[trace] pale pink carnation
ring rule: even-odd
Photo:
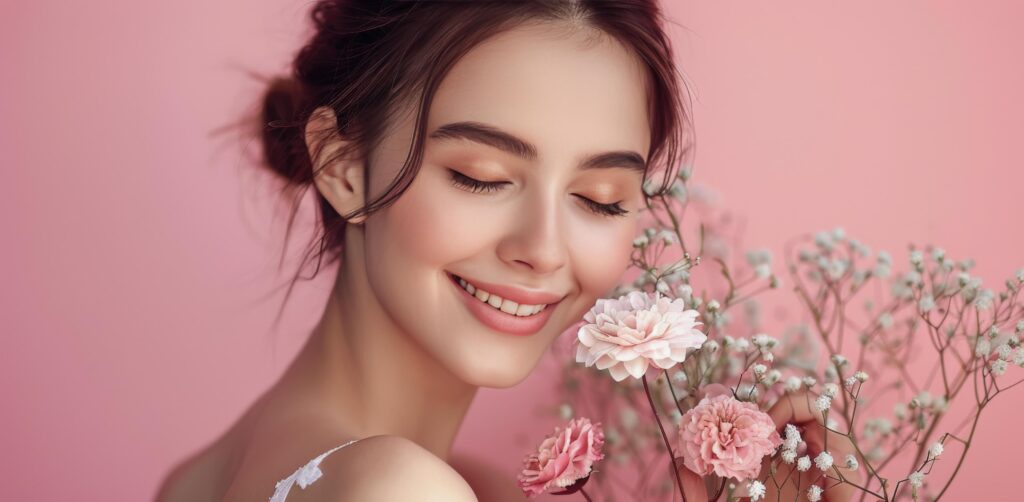
[[[583,362],[588,367],[594,365],[601,370],[608,369],[614,380],[621,381],[630,375],[637,379],[643,377],[650,364],[662,369],[669,369],[685,360],[689,349],[699,349],[707,339],[706,335],[696,328],[702,322],[696,321],[698,311],[685,309],[685,301],[644,292],[633,291],[616,299],[599,299],[591,310],[584,315],[585,324],[579,329],[576,362]]]
[[[580,417],[570,421],[564,429],[556,427],[553,435],[547,437],[540,445],[537,451],[527,456],[523,462],[523,467],[518,477],[519,486],[527,496],[531,498],[553,487],[564,488],[574,484],[577,480],[589,476],[594,463],[604,458],[602,451],[604,436],[600,423],[592,424],[588,418]]]
[[[684,458],[685,465],[695,473],[705,476],[713,473],[722,477],[730,477],[740,481],[757,477],[760,471],[762,458],[773,453],[783,442],[771,417],[752,403],[738,401],[729,393],[709,393],[698,404],[683,415],[678,432],[678,447]]]

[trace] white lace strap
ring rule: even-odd
[[[277,482],[274,494],[270,497],[269,502],[284,502],[290,490],[294,484],[298,483],[301,489],[304,489],[321,477],[323,473],[319,468],[319,464],[330,454],[359,440],[357,438],[346,443],[333,448],[311,460],[306,464],[298,469],[290,476]]]

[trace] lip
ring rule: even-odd
[[[512,335],[525,336],[535,334],[545,326],[557,305],[564,297],[554,296],[551,302],[552,295],[545,293],[527,293],[519,296],[532,299],[521,303],[532,304],[548,304],[545,308],[537,314],[530,316],[518,316],[506,313],[482,302],[462,287],[454,274],[446,271],[446,274],[469,311],[483,324],[497,331]],[[489,285],[480,284],[485,291],[492,292]],[[494,291],[499,297],[506,298],[503,294]],[[507,286],[494,289],[508,290]],[[467,281],[475,285],[479,283],[476,281]],[[515,298],[508,298],[519,303]],[[543,301],[538,301],[534,299],[539,298]]]
[[[518,304],[528,304],[532,305],[545,304],[551,305],[560,302],[565,296],[544,292],[530,291],[514,287],[488,283],[474,279],[471,280],[464,277],[462,278],[476,287],[484,289],[486,292],[497,295],[503,299],[507,299],[515,302]],[[454,274],[448,272],[449,276],[454,276]]]

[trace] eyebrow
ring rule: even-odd
[[[462,121],[442,125],[429,134],[429,138],[442,140],[463,139],[493,147],[529,161],[534,161],[538,157],[537,148],[527,141],[517,137],[494,126],[474,121]],[[606,152],[589,156],[580,165],[580,169],[587,170],[591,169],[622,168],[642,173],[646,173],[646,162],[640,154],[634,151],[624,150]]]

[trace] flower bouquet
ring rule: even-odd
[[[786,244],[786,267],[792,286],[786,289],[771,269],[771,253],[763,250],[747,251],[745,263],[729,266],[728,218],[714,211],[708,191],[686,187],[690,171],[683,169],[664,193],[648,194],[649,227],[634,242],[635,279],[601,300],[586,314],[569,346],[556,346],[555,355],[563,359],[560,414],[568,423],[526,458],[518,482],[529,498],[546,491],[560,495],[578,493],[587,500],[650,500],[660,498],[697,502],[712,500],[888,501],[941,499],[961,468],[983,411],[995,397],[1023,380],[1008,381],[1008,366],[1024,366],[1024,305],[1019,300],[1024,270],[1018,271],[997,295],[969,273],[972,260],[952,261],[941,248],[909,249],[909,272],[894,276],[891,256],[883,250],[870,260],[870,250],[839,228],[793,239]],[[805,318],[774,337],[763,332],[757,296],[773,291],[777,297],[787,290]],[[699,246],[692,258],[680,222],[688,207],[697,212]],[[718,270],[701,277],[703,255],[718,265]],[[611,464],[584,490],[600,461]],[[662,258],[677,251],[681,257],[664,264]]]

